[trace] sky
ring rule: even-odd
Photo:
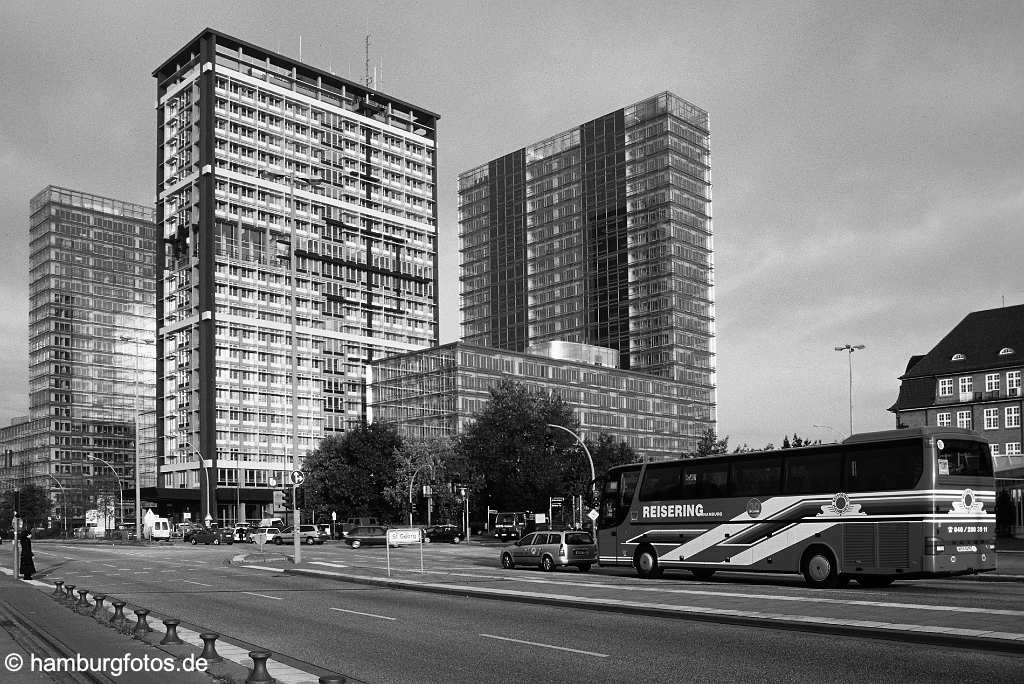
[[[464,170],[657,93],[669,90],[710,112],[716,293],[718,431],[732,446],[780,444],[786,434],[830,441],[850,433],[850,366],[854,432],[894,428],[893,404],[910,355],[926,353],[969,312],[1024,303],[1021,263],[1024,208],[1024,2],[639,2],[282,2],[74,2],[1,0],[0,14],[0,223],[5,247],[0,255],[0,425],[27,413],[29,198],[51,184],[140,203],[153,203],[155,195],[155,83],[151,71],[207,26],[298,59],[340,75],[363,81],[366,34],[371,35],[371,60],[382,69],[381,91],[438,113],[438,193],[440,240],[441,344],[459,339],[457,177]],[[834,349],[847,344],[866,346],[852,355]]]

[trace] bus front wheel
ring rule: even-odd
[[[657,554],[652,547],[645,547],[639,550],[634,560],[634,565],[639,576],[643,578],[656,578],[661,576],[662,570],[658,562]]]
[[[806,582],[811,587],[817,589],[835,588],[839,582],[839,577],[834,556],[826,547],[816,546],[808,550],[804,555],[801,569]]]

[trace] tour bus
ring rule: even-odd
[[[700,580],[709,578],[718,570],[803,574],[807,584],[818,589],[844,586],[852,579],[865,586],[884,587],[897,580],[990,572],[996,570],[994,474],[988,443],[972,430],[944,427],[920,427],[854,435],[837,444],[612,467],[604,483],[598,525],[599,562],[602,566],[632,565],[641,577],[657,577],[667,568],[687,569]]]

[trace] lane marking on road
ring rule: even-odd
[[[335,563],[320,561],[310,561],[310,564],[316,565],[320,565],[338,568],[345,568],[350,567],[343,564]]]
[[[213,586],[213,585],[201,583],[202,582],[198,582],[187,580],[182,580],[182,582],[188,583],[209,587]]]
[[[283,574],[284,572],[283,568],[279,568],[263,566],[255,565],[244,565],[243,568],[252,569],[264,570],[271,571]]]
[[[331,607],[330,610],[335,611],[353,614],[387,620],[395,621],[397,618],[362,612]]]
[[[274,600],[283,600],[283,598],[259,593],[251,592],[243,592],[245,591],[239,593],[241,593],[254,596],[261,597]]]
[[[529,641],[486,634],[480,634],[481,637],[499,640],[532,646],[546,648],[602,658],[606,658],[610,655],[600,653],[577,649]]]

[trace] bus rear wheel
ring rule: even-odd
[[[662,569],[659,564],[657,554],[652,547],[645,547],[640,549],[634,559],[634,565],[639,576],[643,578],[656,578],[660,577],[662,573]]]
[[[835,588],[839,582],[839,577],[834,556],[826,547],[817,546],[811,548],[805,553],[801,566],[803,575],[808,586],[817,589],[826,589]]]
[[[895,577],[891,575],[862,575],[856,577],[857,582],[862,586],[870,588],[882,588],[890,586],[894,582]]]

